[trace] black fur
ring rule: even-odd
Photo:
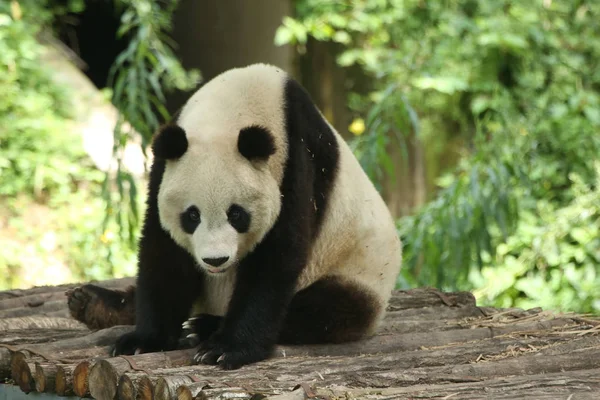
[[[193,347],[206,340],[219,328],[221,323],[222,323],[223,317],[209,314],[200,314],[188,320],[188,327],[183,334],[192,334],[196,336],[189,338],[190,341]]]
[[[267,160],[276,150],[273,137],[267,129],[260,126],[254,125],[245,128],[240,131],[238,138],[238,150],[244,157],[252,161],[257,160]]]
[[[358,340],[365,335],[368,327],[372,325],[374,316],[380,311],[377,300],[353,283],[343,281],[336,277],[325,277],[296,294],[291,302],[278,342],[282,344],[301,344],[338,343]]]
[[[297,196],[304,193],[305,200],[311,203],[308,210],[301,211],[310,216],[311,237],[316,237],[327,208],[328,199],[338,173],[339,157],[339,150],[337,140],[329,126],[318,111],[308,93],[297,81],[289,79],[285,88],[286,108],[286,123],[290,150],[286,176],[295,167],[299,170],[295,173],[300,182],[293,182],[290,188],[282,187],[283,196]],[[293,218],[304,218],[299,215]]]
[[[320,229],[338,169],[339,151],[335,136],[314,105],[306,91],[295,80],[288,80],[285,89],[285,117],[289,145],[283,180],[281,184],[282,206],[278,220],[263,240],[239,265],[233,294],[225,317],[202,316],[193,322],[193,329],[203,341],[195,359],[208,364],[219,364],[222,368],[231,369],[269,357],[277,342],[304,343],[333,342],[358,339],[364,333],[377,306],[375,301],[352,285],[332,278],[324,278],[294,296],[294,289],[300,274],[306,265],[313,241]],[[118,339],[115,354],[131,354],[139,347],[145,352],[174,349],[193,302],[200,293],[203,276],[195,267],[193,258],[175,243],[160,225],[157,206],[158,189],[164,169],[164,161],[156,159],[152,168],[149,187],[148,206],[140,244],[136,302],[137,330]],[[275,150],[271,138],[255,130],[240,136],[240,151],[252,158],[267,156]]]
[[[152,143],[152,150],[155,157],[162,160],[176,159],[182,156],[187,151],[188,143],[185,131],[179,126],[172,124],[166,124],[161,127],[159,131],[155,136]]]
[[[123,292],[110,289],[91,284],[87,284],[82,287],[86,290],[82,291],[75,291],[75,295],[67,300],[70,307],[71,302],[76,301],[81,299],[82,294],[92,295],[101,298],[104,306],[118,311],[124,307],[131,296],[125,296]]]
[[[136,302],[136,327],[134,331],[119,338],[116,343],[114,355],[133,354],[138,347],[144,352],[171,350],[177,348],[183,322],[188,318],[193,302],[201,292],[203,276],[197,269],[193,258],[182,248],[178,246],[160,224],[158,213],[157,196],[165,165],[164,161],[155,159],[150,172],[146,213],[139,245]]]
[[[339,153],[335,136],[316,108],[306,91],[295,80],[288,80],[285,89],[285,118],[289,146],[283,180],[281,185],[282,205],[278,220],[260,244],[239,265],[235,287],[227,313],[219,330],[200,346],[197,357],[205,364],[218,364],[227,370],[268,358],[271,354],[283,325],[298,277],[306,265],[312,242],[317,234],[327,207],[328,198],[337,172]]]
[[[227,213],[229,224],[239,233],[244,233],[248,231],[251,220],[251,215],[242,207],[234,203],[229,209]]]
[[[191,206],[180,214],[180,224],[185,233],[193,234],[196,229],[201,222],[201,217],[200,212],[196,206]]]

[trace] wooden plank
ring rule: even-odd
[[[129,277],[121,278],[97,281],[63,284],[54,286],[50,285],[46,286],[38,286],[27,289],[17,289],[2,291],[0,291],[0,301],[1,301],[18,297],[35,295],[40,294],[46,294],[56,292],[64,293],[67,290],[89,283],[104,287],[113,289],[126,287],[130,285],[135,285],[135,278]]]
[[[523,376],[516,375],[479,381],[431,385],[427,384],[419,384],[405,387],[383,388],[352,388],[341,386],[334,388],[314,388],[314,392],[319,396],[359,398],[363,397],[371,399],[410,398],[429,399],[458,398],[467,400],[472,399],[490,398],[499,399],[523,399],[527,398],[542,399],[568,399],[570,395],[574,395],[571,399],[598,399],[600,391],[600,369],[588,369],[579,371],[546,373]],[[300,387],[299,391],[304,395],[304,391]]]

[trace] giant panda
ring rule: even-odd
[[[184,323],[191,313],[194,317],[192,327],[201,342],[193,361],[231,369],[269,358],[276,344],[338,343],[358,340],[373,334],[381,321],[401,266],[402,247],[388,208],[344,140],[326,120],[301,85],[277,66],[255,64],[226,71],[203,85],[184,105],[175,119],[161,127],[151,142],[154,158],[150,173],[147,206],[139,247],[135,330],[119,338],[114,347],[114,355],[175,349]]]

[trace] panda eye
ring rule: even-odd
[[[200,220],[200,214],[198,210],[194,207],[194,208],[189,209],[187,213],[189,220],[195,222],[199,222]]]
[[[251,217],[249,213],[243,208],[237,204],[233,204],[227,212],[228,222],[229,220],[230,225],[240,233],[247,232],[250,222]]]
[[[233,222],[238,221],[241,217],[242,215],[239,209],[232,209],[229,214],[228,217],[229,221]]]
[[[181,214],[180,219],[180,223],[184,231],[189,234],[192,234],[200,223],[201,219],[200,212],[197,207],[191,206]]]

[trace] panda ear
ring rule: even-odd
[[[176,159],[182,156],[187,151],[188,143],[185,131],[179,126],[172,124],[166,124],[161,127],[153,139],[152,146],[154,157],[165,160]]]
[[[266,161],[276,150],[274,140],[272,135],[266,128],[256,125],[252,125],[241,130],[238,137],[238,150],[243,156],[251,161],[258,160]]]

